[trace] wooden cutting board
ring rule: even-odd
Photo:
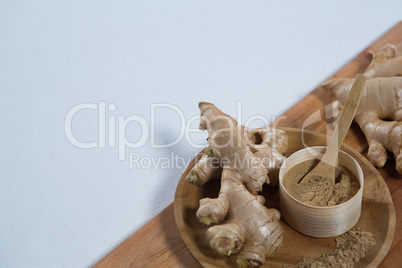
[[[188,250],[181,238],[174,219],[173,204],[171,204],[97,263],[94,267],[201,267]],[[402,267],[402,176],[395,171],[395,162],[392,156],[387,162],[385,167],[379,170],[389,188],[395,206],[396,216],[396,230],[393,242],[387,255],[379,267]],[[302,128],[306,118],[319,109],[324,114],[322,107],[334,101],[319,86],[294,106],[284,113],[285,118],[278,121],[276,126]],[[330,78],[341,77],[355,77],[357,73],[364,71],[371,59],[371,51],[377,51],[386,43],[396,44],[402,52],[402,22],[399,23],[382,36],[338,71]],[[368,146],[364,135],[354,122],[344,141],[356,150],[366,156]],[[307,129],[327,134],[327,122],[322,120],[308,126]]]

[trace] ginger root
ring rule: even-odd
[[[364,74],[368,77],[367,81],[365,91],[354,119],[360,127],[367,139],[369,148],[367,157],[372,164],[380,168],[384,166],[387,160],[387,150],[394,154],[396,161],[396,168],[399,174],[402,174],[402,76],[402,56],[395,57],[396,51],[396,47],[388,44],[381,48],[379,52],[373,54],[373,59]],[[330,91],[333,96],[339,98],[340,103],[344,103],[347,95],[355,79],[340,78],[336,78],[323,83],[322,87],[326,90]]]
[[[204,154],[188,175],[186,180],[196,185],[200,186],[221,172],[221,189],[217,199],[205,198],[200,201],[200,206],[196,214],[199,221],[207,225],[213,225],[206,232],[211,248],[220,255],[228,256],[235,255],[234,261],[241,267],[261,265],[280,248],[283,240],[282,228],[279,222],[281,213],[273,208],[269,209],[264,206],[264,197],[256,194],[261,191],[264,183],[277,183],[278,170],[286,158],[282,155],[287,148],[287,137],[285,132],[268,127],[261,129],[251,130],[244,126],[239,126],[235,119],[224,113],[211,103],[200,102],[199,106],[201,113],[200,129],[208,131],[209,135],[208,141],[209,145]],[[227,219],[223,224],[217,224]]]

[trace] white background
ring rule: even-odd
[[[129,160],[119,161],[118,150],[107,143],[105,148],[81,149],[72,145],[65,135],[64,123],[68,111],[77,104],[106,102],[117,107],[113,112],[107,111],[106,115],[113,118],[137,115],[150,124],[152,103],[168,103],[179,107],[187,119],[198,114],[197,103],[202,100],[212,102],[227,113],[237,116],[237,102],[242,101],[242,124],[252,115],[262,115],[269,119],[284,112],[399,21],[402,8],[401,1],[292,1],[33,1],[0,0],[0,267],[87,267],[93,264],[173,201],[174,192],[184,166],[161,169],[129,167]],[[198,151],[183,137],[176,146],[161,149],[151,148],[150,132],[143,133],[139,123],[133,122],[126,127],[126,138],[134,142],[143,137],[147,143],[139,149],[127,149],[126,153],[138,153],[144,158],[171,157],[171,153],[189,159]],[[174,110],[167,108],[155,109],[155,144],[167,144],[179,137],[182,122]],[[98,111],[86,109],[77,113],[73,119],[72,130],[77,139],[87,142],[98,140]],[[193,134],[191,141],[205,144],[206,133]],[[253,121],[252,126],[263,126],[263,121]]]

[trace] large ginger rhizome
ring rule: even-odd
[[[283,239],[282,228],[279,222],[281,213],[275,209],[264,207],[264,197],[257,194],[265,183],[274,185],[278,183],[279,168],[286,159],[283,155],[287,148],[287,137],[284,131],[268,127],[260,129],[251,130],[244,126],[240,126],[235,119],[224,113],[210,103],[202,102],[199,105],[201,113],[200,129],[207,130],[209,135],[208,139],[209,145],[204,154],[189,173],[186,180],[199,186],[206,183],[210,179],[220,174],[221,186],[218,198],[205,198],[200,201],[200,206],[196,214],[199,221],[207,225],[211,225],[206,234],[212,249],[219,254],[226,256],[235,255],[235,260],[238,265],[243,267],[250,266],[258,266],[264,264],[267,258],[273,255],[282,244]],[[218,167],[215,162],[219,162]]]

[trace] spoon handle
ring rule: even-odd
[[[335,166],[337,165],[338,155],[338,150],[340,149],[342,142],[345,137],[348,130],[349,129],[357,110],[366,84],[366,76],[358,74],[354,82],[346,100],[339,119],[334,131],[328,147],[326,152],[322,159],[322,161],[330,165]]]

